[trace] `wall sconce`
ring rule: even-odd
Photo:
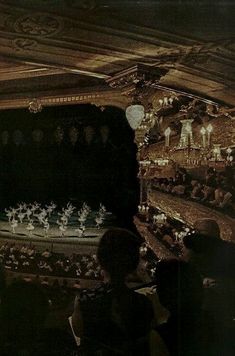
[[[206,129],[208,134],[208,147],[210,147],[211,141],[211,133],[213,130],[213,126],[210,124],[209,124]]]
[[[169,126],[165,131],[164,133],[165,137],[165,146],[168,147],[170,146],[170,136],[171,130]]]
[[[206,146],[206,135],[207,129],[206,131],[205,127],[202,127],[200,131],[200,132],[202,136],[202,145],[204,149]]]

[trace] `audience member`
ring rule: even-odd
[[[235,243],[224,241],[224,240],[208,236],[197,234],[184,237],[184,244],[189,252],[189,262],[195,266],[204,278],[205,292],[206,301],[204,307],[210,316],[210,328],[213,329],[214,335],[214,349],[217,349],[218,354],[232,355],[234,351],[234,329],[235,307]]]
[[[210,218],[203,218],[196,220],[194,224],[194,229],[201,234],[204,235],[216,238],[220,238],[220,230],[219,226],[215,220]]]
[[[100,279],[100,269],[95,255],[82,255],[74,254],[71,256],[67,256],[64,254],[51,252],[47,249],[41,253],[34,248],[36,247],[24,245],[19,247],[14,244],[9,244],[7,243],[0,246],[0,260],[6,269],[19,272],[36,274],[41,275],[52,275],[71,278]]]
[[[204,180],[198,181],[200,180],[191,179],[190,175],[184,170],[180,169],[176,173],[174,178],[155,178],[154,180],[153,187],[162,191],[168,193],[180,196],[189,199],[197,201],[201,203],[209,205],[211,207],[225,211],[230,214],[233,214],[233,204],[235,195],[233,178],[231,180],[231,172],[226,171],[222,172],[216,172],[214,168],[209,168],[207,172]]]
[[[174,260],[163,260],[158,263],[156,273],[157,292],[159,297],[160,303],[171,313],[166,323],[158,326],[158,331],[165,342],[170,352],[170,355],[179,355],[183,356],[194,355],[201,355],[202,348],[201,321],[201,310],[203,297],[202,282],[200,276],[190,265],[182,261]]]
[[[189,250],[190,256],[190,261],[194,264],[204,277],[218,278],[235,277],[235,244],[231,242],[225,241],[221,239],[216,238],[213,236],[208,236],[200,234],[193,234],[184,237],[183,242],[186,249]]]
[[[101,355],[141,355],[146,356],[149,354],[148,349],[148,338],[151,327],[151,323],[153,316],[153,312],[150,301],[144,296],[136,293],[132,291],[127,287],[125,282],[128,275],[137,269],[139,261],[139,245],[135,236],[131,232],[121,229],[114,229],[106,231],[101,240],[98,249],[98,259],[102,269],[105,283],[96,289],[83,291],[76,299],[73,316],[73,327],[77,336],[81,337],[82,343],[87,348],[101,349]]]

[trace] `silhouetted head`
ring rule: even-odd
[[[135,271],[138,265],[139,261],[139,243],[137,237],[133,233],[129,231],[124,229],[117,229],[111,229],[106,231],[101,239],[98,247],[97,256],[100,264],[104,271],[107,272],[110,277],[112,283],[117,283],[124,282],[127,275]]]
[[[190,262],[194,264],[197,268],[204,276],[216,278],[234,276],[235,266],[235,247],[234,243],[220,239],[212,237],[199,234],[193,234],[184,237],[183,241],[185,248],[189,251],[190,257]]]
[[[209,253],[210,254],[214,249],[214,248],[222,242],[222,240],[214,238],[214,236],[211,236],[199,233],[195,233],[195,234],[188,235],[183,238],[183,241],[184,245],[187,249],[192,251],[197,254],[205,254]]]

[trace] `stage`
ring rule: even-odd
[[[88,243],[92,241],[92,243],[98,243],[100,238],[106,229],[116,225],[116,218],[111,212],[105,212],[99,226],[97,226],[96,219],[99,212],[95,211],[89,212],[84,220],[80,223],[77,211],[71,212],[69,216],[66,219],[66,224],[63,225],[63,234],[61,230],[61,215],[65,216],[61,212],[56,210],[50,215],[47,214],[46,218],[48,229],[45,230],[45,217],[42,223],[38,218],[39,214],[37,213],[31,214],[28,219],[25,212],[22,222],[19,217],[19,212],[15,213],[14,217],[9,219],[7,216],[6,211],[0,213],[0,237],[4,236],[13,239],[33,241],[44,241],[62,243]],[[29,231],[29,222],[30,222],[32,229]],[[17,222],[13,228],[13,220]],[[83,233],[82,230],[82,225],[83,227]]]
[[[79,237],[76,230],[79,226],[78,222],[72,217],[63,236],[62,237],[54,216],[50,220],[50,228],[46,235],[43,226],[38,223],[34,223],[34,230],[30,234],[27,230],[27,222],[19,223],[15,228],[15,232],[12,231],[12,228],[5,215],[1,213],[0,228],[0,243],[9,242],[7,243],[26,244],[31,244],[43,249],[47,248],[56,252],[66,252],[64,251],[76,252],[79,248],[79,252],[96,251],[100,239],[105,231],[110,227],[115,225],[111,216],[108,216],[100,228],[95,227],[95,224],[89,219],[82,237]]]

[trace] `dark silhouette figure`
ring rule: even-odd
[[[156,274],[157,291],[161,304],[170,311],[170,316],[166,323],[159,326],[159,332],[169,350],[171,355],[202,355],[202,335],[201,312],[203,291],[202,288],[202,281],[199,274],[188,264],[185,262],[176,260],[163,260],[158,263]]]
[[[99,355],[141,355],[146,356],[149,354],[148,349],[148,337],[150,330],[153,313],[151,305],[146,297],[138,294],[127,287],[125,281],[127,276],[136,269],[139,261],[139,247],[136,236],[124,229],[114,229],[106,232],[101,239],[98,249],[98,259],[104,272],[106,283],[98,288],[84,291],[76,298],[73,319],[73,325],[76,334],[81,337],[86,356],[87,355],[96,355],[99,350]]]

